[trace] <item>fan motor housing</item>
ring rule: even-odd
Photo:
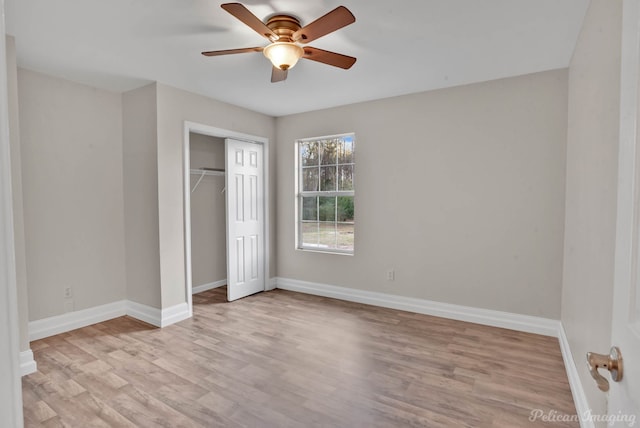
[[[292,35],[302,27],[298,19],[290,15],[283,15],[281,14],[270,17],[266,23],[267,27],[271,29],[276,34],[280,37],[276,41],[285,42],[293,42]]]

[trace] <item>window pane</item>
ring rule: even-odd
[[[309,166],[318,165],[319,153],[319,146],[317,142],[309,142],[300,144],[301,162],[302,166]]]
[[[317,212],[317,197],[303,197],[302,210],[302,220],[311,220],[315,221],[318,219]]]
[[[340,165],[337,167],[338,171],[338,190],[353,190],[353,172],[354,168],[353,164],[349,165]]]
[[[336,191],[336,166],[329,166],[327,167],[320,167],[320,191]]]
[[[336,197],[319,197],[319,221],[335,221],[336,205]]]
[[[324,165],[332,165],[337,163],[338,140],[326,140],[322,145],[322,149],[321,164]]]
[[[351,137],[345,137],[340,144],[338,163],[342,164],[349,163],[354,163],[353,156],[353,141]]]
[[[354,204],[352,196],[341,196],[337,198],[337,222],[354,222]]]
[[[318,222],[305,222],[301,224],[302,246],[317,246],[318,242]]]
[[[319,247],[324,248],[336,248],[336,227],[334,223],[327,224],[319,223],[319,232],[318,241]]]
[[[337,223],[337,248],[343,250],[354,250],[354,224],[347,224]]]
[[[303,180],[302,191],[318,191],[318,167],[307,167],[303,169],[302,176]]]

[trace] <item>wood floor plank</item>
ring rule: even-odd
[[[533,409],[575,416],[575,410],[558,343],[554,338],[279,290],[261,293],[228,304],[224,287],[194,295],[194,317],[161,330],[126,316],[31,343],[39,371],[23,378],[24,411],[26,427],[287,427],[526,427],[539,426],[578,427],[578,422],[546,423],[528,421]]]

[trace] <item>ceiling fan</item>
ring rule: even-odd
[[[355,22],[355,17],[346,7],[340,6],[309,24],[303,27],[295,16],[283,14],[277,14],[270,17],[265,23],[258,18],[240,3],[226,3],[221,5],[222,8],[272,43],[267,46],[201,52],[206,56],[215,56],[253,52],[262,52],[273,63],[271,82],[278,82],[286,79],[289,69],[293,68],[300,58],[308,59],[348,70],[355,62],[357,58],[308,46],[301,46]]]

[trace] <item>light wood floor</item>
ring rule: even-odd
[[[231,303],[226,303],[224,287],[194,296],[194,318],[160,330],[126,316],[31,343],[39,371],[23,378],[25,426],[116,427],[314,427],[399,427],[410,426],[495,427],[578,426],[578,422],[550,423],[528,421],[532,409],[561,414],[576,414],[557,339],[278,290],[259,294]]]

